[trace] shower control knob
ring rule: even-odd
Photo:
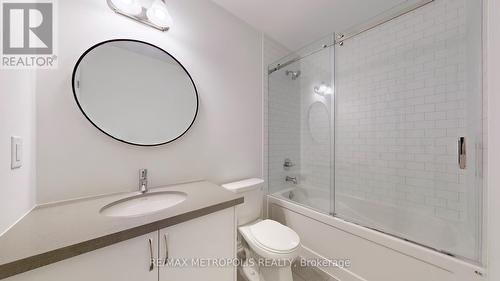
[[[283,166],[285,170],[287,170],[296,165],[290,160],[292,159],[286,158],[284,161],[284,162]]]

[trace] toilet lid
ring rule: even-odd
[[[280,252],[288,252],[295,249],[300,243],[300,239],[296,232],[291,229],[290,228],[272,220],[264,220],[253,225],[249,227],[251,233],[256,242],[257,242],[265,248],[273,251]]]

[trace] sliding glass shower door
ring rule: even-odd
[[[481,17],[482,13],[482,1],[452,0],[435,0],[418,8],[404,7],[402,15],[372,24],[365,23],[337,36],[335,44],[332,37],[325,38],[289,55],[269,67],[268,117],[268,152],[269,192],[274,196],[367,227],[449,254],[481,263],[482,173],[483,138]]]
[[[333,36],[328,36],[290,55],[271,65],[269,69],[268,128],[269,158],[269,189],[271,194],[294,202],[324,213],[332,213],[333,179],[332,175],[333,149],[333,87],[332,83],[333,65]]]
[[[434,249],[476,261],[480,260],[480,243],[482,168],[481,21],[481,1],[439,0],[348,39],[336,46],[335,97],[336,106],[335,125],[335,213],[338,217],[406,239]]]

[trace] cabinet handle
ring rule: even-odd
[[[149,271],[153,271],[154,267],[154,263],[153,250],[152,239],[149,239],[149,243],[150,257],[150,264]]]
[[[165,254],[164,265],[166,265],[168,261],[169,256],[168,243],[168,234],[164,234],[164,238],[165,250]]]

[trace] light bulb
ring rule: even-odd
[[[148,9],[146,14],[149,20],[156,25],[157,25],[164,28],[171,27],[173,22],[171,17],[164,3],[160,0],[155,0],[154,2],[149,9]]]
[[[327,90],[327,86],[325,84],[321,84],[318,91],[319,91],[319,93],[323,95],[325,94]]]
[[[327,86],[326,84],[322,83],[319,87],[317,86],[313,88],[314,92],[315,93],[322,96],[328,95],[332,95],[333,94],[333,90],[332,87]]]
[[[121,12],[132,15],[139,15],[142,11],[142,7],[138,2],[137,0],[111,0],[111,1],[116,8],[117,9]]]

